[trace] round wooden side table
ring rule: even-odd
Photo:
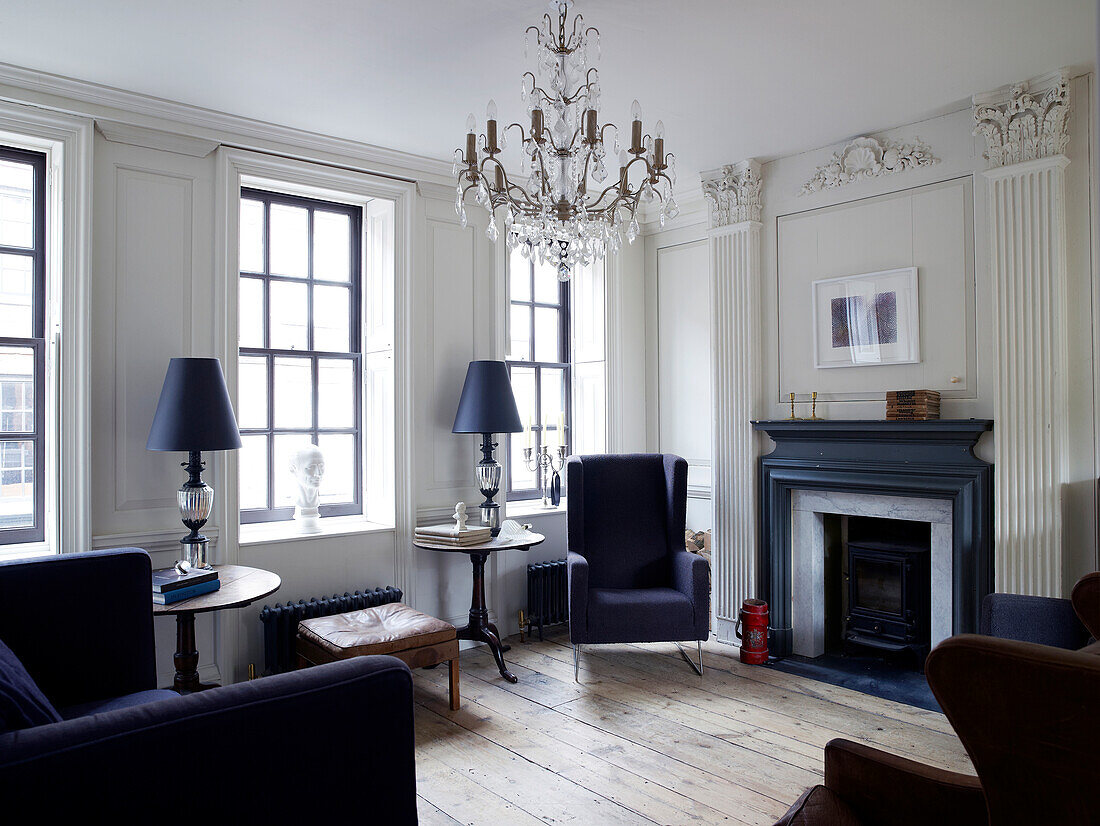
[[[471,560],[473,572],[472,597],[468,624],[457,631],[457,639],[487,643],[494,657],[501,676],[513,684],[519,680],[504,664],[503,653],[507,649],[502,643],[498,629],[489,619],[485,596],[484,568],[485,562],[491,553],[506,550],[526,550],[546,540],[542,534],[530,532],[521,535],[506,539],[498,536],[485,543],[462,547],[430,543],[423,540],[414,540],[416,547],[443,552],[468,554]]]
[[[175,615],[177,624],[176,651],[173,657],[176,670],[172,689],[181,693],[188,693],[216,687],[216,684],[201,684],[197,670],[198,660],[195,632],[195,614],[246,606],[275,592],[281,585],[281,578],[272,572],[261,569],[234,565],[217,565],[213,568],[218,572],[220,584],[219,590],[167,605],[153,604],[153,615]]]

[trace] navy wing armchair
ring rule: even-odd
[[[687,462],[679,456],[655,454],[573,456],[567,462],[569,628],[574,651],[575,679],[578,675],[577,646],[590,643],[671,642],[697,641],[699,666],[683,655],[697,672],[702,673],[701,642],[709,636],[710,586],[707,560],[685,549]]]

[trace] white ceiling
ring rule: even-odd
[[[970,95],[1067,65],[1090,69],[1095,59],[1096,12],[1093,0],[579,0],[577,10],[602,31],[601,80],[606,118],[624,125],[632,98],[641,100],[645,121],[665,120],[668,148],[679,156],[681,198],[688,197],[696,172],[748,157],[773,157],[812,148],[934,114]],[[481,121],[488,98],[496,98],[503,119],[519,119],[524,29],[543,14],[546,0],[163,0],[0,0],[0,61],[276,123],[444,159],[462,142],[466,113],[473,110]]]

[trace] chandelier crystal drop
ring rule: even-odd
[[[621,248],[623,235],[632,243],[639,234],[639,203],[659,203],[658,218],[662,226],[679,211],[672,194],[675,178],[675,158],[664,150],[664,124],[658,120],[651,134],[643,135],[640,103],[633,101],[629,134],[620,139],[617,126],[599,123],[600,87],[597,69],[589,65],[590,56],[600,59],[599,30],[584,26],[581,14],[568,21],[572,0],[552,0],[540,26],[529,27],[524,38],[528,58],[533,47],[536,71],[523,74],[520,90],[528,114],[527,124],[513,123],[498,129],[496,101],[490,100],[486,112],[485,133],[477,134],[474,115],[468,115],[465,150],[456,150],[453,170],[458,180],[455,210],[463,227],[467,224],[465,200],[472,189],[475,201],[491,213],[486,234],[494,243],[503,231],[510,249],[521,246],[524,253],[555,264],[560,280],[568,280],[574,267],[587,264]],[[509,178],[499,156],[508,145],[507,133],[517,129],[521,176],[527,177],[525,186]],[[610,154],[604,140],[608,132],[612,140]]]

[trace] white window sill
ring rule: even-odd
[[[505,518],[511,519],[560,515],[564,516],[566,512],[566,499],[564,496],[560,501],[560,505],[556,508],[542,506],[542,499],[518,500],[506,503]]]
[[[337,536],[369,534],[394,531],[393,526],[368,521],[358,514],[352,516],[322,517],[319,521],[320,531],[316,533],[301,533],[298,528],[298,523],[293,520],[242,524],[239,533],[239,545],[248,546],[287,542],[306,541],[317,538]]]
[[[55,551],[46,543],[35,542],[4,546],[0,544],[0,561],[19,560],[27,560],[56,555]]]

